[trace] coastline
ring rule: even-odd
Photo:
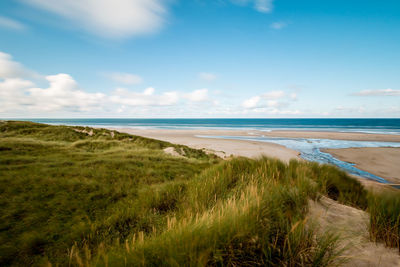
[[[298,151],[290,149],[284,146],[272,143],[243,140],[202,138],[196,135],[217,136],[249,136],[262,135],[270,137],[301,138],[331,139],[340,140],[367,141],[400,142],[400,135],[390,135],[380,134],[360,133],[301,131],[277,131],[265,132],[253,130],[249,131],[243,130],[229,130],[201,129],[197,130],[193,129],[188,130],[166,129],[147,129],[125,128],[111,128],[114,130],[127,133],[189,146],[194,148],[207,150],[223,158],[227,158],[231,156],[242,156],[255,158],[264,155],[282,160],[287,163],[292,159],[301,159]],[[380,148],[356,148],[334,149],[325,149],[321,151],[328,153],[342,161],[355,163],[357,168],[381,177],[393,183],[400,183],[399,166],[397,162],[400,157],[400,148]],[[364,184],[368,180],[368,185],[381,183],[358,177]]]

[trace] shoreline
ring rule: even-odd
[[[115,128],[110,128],[113,130],[155,139],[166,141],[173,143],[186,145],[198,149],[202,149],[214,153],[222,158],[227,158],[231,156],[242,156],[254,158],[263,155],[270,157],[277,158],[287,163],[292,159],[303,160],[300,156],[299,152],[281,145],[268,142],[261,142],[244,140],[218,139],[197,137],[197,135],[218,136],[260,136],[271,137],[325,139],[343,140],[364,141],[400,142],[400,135],[388,135],[382,134],[360,133],[301,131],[273,131],[269,132],[237,130],[204,130],[150,129]],[[390,182],[396,183],[400,183],[400,172],[397,167],[396,161],[400,158],[400,148],[392,148],[399,153],[387,153],[390,148],[378,148],[356,148],[334,149],[324,149],[320,151],[330,153],[333,157],[346,162],[355,163],[357,168],[383,178]],[[374,184],[379,183],[360,176],[358,180],[366,180],[370,181]]]

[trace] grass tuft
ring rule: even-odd
[[[371,239],[376,242],[384,242],[385,246],[396,248],[400,251],[400,193],[396,192],[384,192],[386,193],[374,194],[370,194],[369,199],[368,210],[370,214],[370,227],[369,227]]]

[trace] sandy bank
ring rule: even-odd
[[[272,131],[270,132],[262,132],[263,136],[277,137],[300,138],[305,138],[328,139],[343,140],[364,141],[375,141],[396,142],[400,142],[400,135],[373,134],[363,133],[334,132],[302,131]]]
[[[382,177],[391,182],[395,183],[400,184],[400,148],[395,148],[383,147],[381,148],[357,148],[335,149],[327,149],[323,150],[323,151],[331,154],[340,160],[356,164],[355,166],[360,169],[374,174],[378,176]]]
[[[343,266],[356,267],[366,267],[379,266],[383,267],[400,266],[400,257],[397,249],[385,247],[382,243],[375,243],[370,241],[368,228],[369,222],[369,215],[367,212],[343,205],[325,197],[321,197],[320,201],[316,202],[310,200],[310,210],[308,215],[312,221],[316,222],[321,232],[323,233],[328,231],[335,234],[340,235],[341,239],[340,248],[344,248],[343,256],[348,259]]]
[[[144,130],[140,129],[131,129],[121,128],[117,131],[128,133],[170,142],[173,143],[186,145],[195,148],[208,150],[224,158],[232,155],[236,156],[255,157],[263,155],[278,158],[286,162],[287,162],[291,159],[299,159],[298,152],[287,148],[283,146],[271,143],[264,143],[253,141],[236,140],[214,139],[196,137],[196,135],[248,135],[248,133],[243,131],[229,131],[207,130],[170,130],[148,129]]]

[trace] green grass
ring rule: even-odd
[[[194,179],[187,183],[187,193],[182,195],[176,210],[169,218],[167,226],[162,232],[136,233],[119,246],[115,246],[105,251],[98,252],[88,265],[100,265],[118,266],[126,264],[132,266],[203,266],[208,265],[227,266],[251,266],[260,265],[283,266],[329,266],[338,262],[337,237],[329,233],[316,236],[316,230],[307,223],[308,200],[317,198],[317,187],[313,181],[302,175],[294,179],[290,174],[289,167],[279,161],[263,158],[256,160],[238,158],[210,168]],[[75,263],[84,262],[83,254],[74,254]]]
[[[34,265],[121,266],[183,266],[228,265],[253,266],[257,265],[278,266],[330,266],[340,264],[339,236],[329,232],[319,233],[318,226],[307,217],[308,201],[324,195],[344,204],[371,211],[371,227],[374,218],[380,218],[370,230],[376,241],[384,241],[390,246],[394,246],[377,232],[386,233],[388,225],[398,234],[398,202],[392,202],[396,198],[369,197],[361,184],[335,167],[306,162],[292,161],[288,164],[264,157],[259,159],[235,158],[225,161],[201,151],[182,146],[107,130],[81,127],[53,126],[26,122],[0,122],[0,265]],[[172,146],[187,157],[175,157],[165,154],[162,149]],[[382,222],[390,222],[380,229]]]
[[[391,247],[397,248],[400,253],[400,193],[396,192],[384,192],[386,193],[374,194],[369,195],[369,201],[368,210],[370,214],[370,226],[369,228],[371,239],[376,242],[383,242],[386,246]]]
[[[164,223],[164,213],[173,208],[173,199],[168,203],[164,201],[170,191],[178,194],[183,188],[180,184],[193,177],[202,170],[219,161],[215,156],[208,156],[202,151],[145,138],[115,132],[113,138],[110,131],[102,129],[94,129],[93,137],[81,132],[85,128],[79,127],[53,126],[24,122],[9,122],[0,124],[0,264],[22,264],[26,265],[40,262],[47,258],[53,262],[65,263],[68,258],[64,256],[74,243],[96,247],[102,242],[111,242],[116,239],[123,239],[133,231],[142,231],[147,232]],[[187,158],[177,158],[165,154],[161,149],[170,146],[185,150]]]

